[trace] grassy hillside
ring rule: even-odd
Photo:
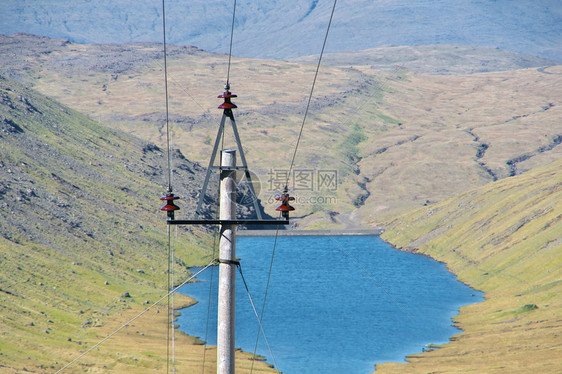
[[[166,190],[166,153],[156,146],[104,127],[69,108],[1,76],[0,79],[0,373],[52,373],[112,332],[123,323],[166,294],[168,261],[165,216],[159,209],[162,204],[159,198]],[[118,372],[139,372],[166,366],[166,310],[159,306],[65,372],[106,372],[108,368]],[[209,262],[212,240],[207,232],[193,229],[178,231],[178,238],[172,241],[176,256],[175,264],[176,282],[185,279],[190,272],[185,266]],[[180,202],[185,211],[195,203],[194,194],[205,171],[174,152],[176,192],[185,198]],[[177,347],[188,347],[178,355],[178,366],[186,368],[201,367],[202,346],[193,346],[195,339],[180,335]],[[180,299],[177,304],[185,304],[191,300]],[[211,358],[208,371],[213,372]]]
[[[543,165],[560,157],[562,136],[562,71],[559,66],[528,68],[544,62],[492,49],[460,49],[454,45],[430,48],[386,48],[376,53],[371,50],[342,60],[354,65],[322,66],[294,167],[313,174],[323,170],[337,174],[338,188],[322,188],[316,183],[293,191],[299,198],[296,216],[308,216],[299,222],[301,227],[321,228],[353,226],[445,199],[466,190]],[[163,67],[160,46],[153,44],[103,45],[79,45],[60,40],[21,35],[2,38],[0,52],[8,62],[1,68],[5,73],[31,84],[39,91],[99,121],[160,146],[165,145]],[[238,108],[235,113],[249,164],[262,180],[261,196],[269,213],[273,212],[275,202],[267,203],[275,193],[275,175],[288,169],[314,74],[315,64],[235,58],[231,70],[231,81]],[[169,50],[170,105],[174,147],[179,147],[188,158],[207,165],[222,112],[217,107],[226,75],[227,56],[208,53],[195,48],[171,46]],[[409,52],[418,57],[405,61],[427,71],[428,67],[449,66],[448,75],[424,74],[401,67],[400,62]],[[380,69],[375,58],[385,53],[390,64]],[[486,73],[468,74],[482,64]],[[235,145],[229,131],[224,146]]]
[[[460,280],[485,293],[486,301],[463,307],[455,321],[464,332],[452,338],[452,342],[431,352],[409,356],[409,364],[383,364],[377,366],[377,373],[418,373],[423,372],[456,373],[467,372],[490,373],[558,373],[562,364],[562,347],[559,342],[562,331],[562,280],[560,270],[562,266],[562,158],[546,166],[472,190],[438,204],[416,210],[387,222],[384,239],[403,249],[430,256],[447,264],[451,271],[458,275]]]

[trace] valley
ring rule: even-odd
[[[294,167],[302,176],[331,178],[312,185],[293,176],[292,192],[301,199],[293,225],[300,229],[384,227],[383,238],[397,247],[444,261],[461,280],[486,293],[486,302],[461,309],[457,323],[465,332],[438,349],[408,357],[409,364],[381,364],[376,373],[476,367],[484,372],[523,372],[523,368],[548,373],[559,366],[560,295],[557,274],[560,265],[560,169],[562,130],[562,67],[554,61],[489,48],[444,45],[423,47],[391,47],[325,56]],[[166,293],[166,227],[158,199],[166,190],[165,112],[161,45],[153,43],[109,44],[79,44],[61,39],[21,34],[0,37],[0,211],[1,312],[0,371],[51,373]],[[235,113],[250,167],[260,179],[260,197],[266,213],[273,215],[278,176],[287,170],[316,66],[311,58],[278,61],[234,57],[232,68],[232,90],[237,96]],[[174,192],[181,196],[182,216],[189,215],[196,201],[220,117],[218,94],[222,94],[227,56],[188,46],[169,46],[170,115],[172,132]],[[103,347],[74,372],[140,372],[165,366],[164,309],[157,308],[150,315],[152,326],[131,326],[114,343],[114,347],[136,346],[131,354]],[[211,257],[212,232],[201,229],[180,230],[176,241],[178,277],[188,277],[188,266],[205,264]],[[179,336],[186,347],[178,361],[181,368],[197,370],[202,347],[195,337]],[[265,363],[260,363],[260,372],[275,372]],[[224,146],[232,146],[233,139],[227,135]],[[214,214],[209,203],[204,214]]]

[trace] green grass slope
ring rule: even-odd
[[[167,293],[168,239],[164,213],[159,211],[162,202],[158,198],[165,192],[167,159],[164,151],[156,146],[108,129],[80,114],[36,92],[0,76],[0,373],[52,373],[76,357],[146,307]],[[117,337],[64,372],[137,372],[166,367],[166,310],[157,307]],[[180,228],[176,239],[171,240],[177,257],[174,264],[176,281],[181,281],[190,274],[186,266],[209,262],[212,240],[206,231]],[[194,192],[202,183],[203,169],[174,152],[175,192],[182,196],[182,213],[195,203]],[[202,359],[202,352],[193,352],[193,345],[177,358],[194,363]],[[189,345],[196,340],[182,335],[177,341]]]
[[[382,364],[377,366],[377,373],[424,373],[428,372],[449,373],[477,372],[482,373],[560,373],[562,361],[562,158],[549,165],[466,192],[457,197],[414,211],[388,222],[383,238],[399,248],[427,255],[446,263],[452,272],[458,275],[460,280],[485,293],[486,301],[463,307],[455,321],[464,332],[452,338],[452,342],[432,352],[408,356],[409,364]]]

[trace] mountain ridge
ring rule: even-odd
[[[562,18],[562,5],[557,0],[521,1],[498,0],[491,2],[474,0],[459,2],[443,2],[435,0],[420,2],[349,0],[339,0],[327,44],[327,52],[361,50],[388,45],[413,45],[458,44],[494,47],[540,56],[562,61],[562,31],[560,26]],[[141,3],[129,0],[91,2],[84,0],[62,3],[55,0],[21,0],[16,2],[4,1],[0,18],[0,33],[26,32],[71,40],[80,43],[160,42],[162,38],[161,4]],[[237,5],[233,44],[234,56],[273,59],[283,59],[319,53],[333,3],[328,1],[307,0],[271,1],[249,0]],[[172,44],[195,45],[208,51],[229,52],[233,5],[216,0],[167,2],[167,39]]]
[[[330,66],[363,65],[369,65],[378,69],[394,69],[398,66],[421,73],[438,75],[459,74],[471,74],[522,69],[526,68],[559,65],[558,61],[526,54],[507,51],[498,48],[463,45],[452,45],[441,44],[437,45],[388,46],[351,52],[336,52],[328,53],[323,56],[322,63]],[[318,60],[318,56],[304,56],[289,60],[302,63],[313,63]]]

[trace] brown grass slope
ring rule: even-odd
[[[377,364],[377,373],[462,373],[466,372],[489,373],[559,373],[562,363],[562,158],[549,165],[469,191],[430,207],[425,207],[398,217],[387,223],[383,238],[400,248],[428,255],[447,264],[451,271],[458,275],[460,280],[477,289],[484,291],[486,300],[481,303],[462,307],[455,322],[464,332],[452,338],[450,342],[431,352],[409,356],[407,364]]]
[[[494,49],[449,46],[423,48],[390,47],[353,54],[352,59],[336,56],[336,66],[322,65],[294,167],[301,170],[335,170],[339,181],[336,191],[318,188],[296,190],[302,201],[295,216],[317,213],[301,221],[301,225],[316,228],[351,226],[453,196],[458,193],[547,163],[560,157],[562,136],[562,71],[559,66],[539,67],[547,62]],[[161,46],[156,44],[82,45],[54,39],[18,35],[1,37],[0,56],[7,56],[3,71],[32,84],[36,89],[97,120],[159,145],[164,144],[164,90]],[[233,101],[240,107],[234,112],[250,166],[262,180],[262,201],[268,201],[275,192],[270,180],[273,172],[288,169],[314,75],[315,64],[234,58],[231,73],[232,91],[240,96]],[[172,141],[188,158],[207,164],[221,114],[217,107],[226,75],[227,56],[204,52],[194,47],[169,47],[169,76]],[[448,67],[447,75],[425,74],[410,70],[405,65],[425,72]],[[229,132],[224,146],[234,146]],[[379,66],[380,56],[385,56],[383,67]],[[265,208],[273,213],[274,202]]]
[[[165,192],[166,162],[165,152],[156,146],[102,126],[69,108],[0,75],[0,373],[53,373],[166,294],[168,260],[165,215],[157,209],[163,204],[157,199]],[[100,372],[137,373],[166,367],[166,310],[158,306],[64,372]],[[176,256],[174,266],[177,280],[181,281],[190,274],[186,266],[209,262],[212,241],[206,231],[180,229],[180,239],[172,241]],[[194,189],[201,184],[204,170],[175,152],[175,191],[184,197],[181,204],[184,208],[195,204]],[[196,339],[178,334],[178,368],[201,371],[203,346],[194,346]],[[208,372],[212,372],[213,353],[209,353]],[[248,365],[248,360],[242,360],[240,366]]]
[[[371,66],[383,69],[392,69],[397,65],[407,69],[426,74],[468,74],[515,70],[540,66],[559,65],[557,61],[530,55],[512,52],[490,47],[479,47],[468,45],[439,45],[425,45],[391,46],[357,51],[339,52],[326,54],[322,61],[329,66]],[[292,61],[313,63],[318,60],[318,56],[307,56],[293,59]]]

